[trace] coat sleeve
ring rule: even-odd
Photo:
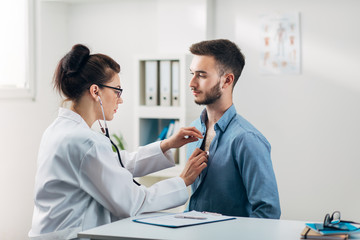
[[[265,140],[253,133],[247,133],[243,135],[238,143],[237,160],[245,188],[246,188],[248,199],[251,205],[251,209],[252,211],[249,217],[266,218],[270,218],[279,219],[281,213],[277,185],[275,176],[272,165],[270,154],[270,144]]]
[[[105,146],[101,144],[94,144],[85,155],[81,162],[80,173],[80,187],[97,201],[111,212],[115,216],[121,218],[132,216],[146,212],[152,212],[179,206],[185,203],[188,198],[188,194],[186,186],[183,180],[179,177],[177,177],[161,181],[148,188],[134,184],[132,174],[126,169],[119,166],[118,161],[113,156],[113,152]],[[148,156],[150,159],[155,157]]]
[[[147,174],[162,170],[171,167],[175,166],[173,155],[173,152],[170,150],[164,153],[162,151],[160,147],[160,141],[158,141],[139,148],[137,152],[133,152],[123,151],[120,152],[121,158],[126,169],[132,173],[134,177],[139,177],[147,175]]]

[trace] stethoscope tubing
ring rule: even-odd
[[[102,131],[105,135],[110,141],[112,145],[115,149],[116,150],[119,162],[122,167],[125,168],[120,155],[120,150],[119,152],[118,148],[111,139],[109,133],[109,131],[107,125],[103,108],[102,102],[100,97],[98,95],[99,103],[100,101],[100,106],[101,108],[104,121],[105,129],[102,126],[99,120],[98,120],[100,127]],[[140,182],[139,184],[134,178],[133,181],[136,185],[141,186]]]

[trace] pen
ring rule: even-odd
[[[201,213],[208,214],[216,216],[222,216],[222,214],[211,212],[204,211]]]
[[[193,216],[180,215],[176,215],[173,217],[177,218],[190,219],[204,220],[208,218],[205,217],[201,217]]]

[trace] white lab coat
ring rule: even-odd
[[[158,142],[142,147],[137,152],[131,153],[124,151],[120,152],[125,168],[120,166],[116,153],[113,152],[109,139],[100,133],[92,130],[78,114],[68,109],[60,108],[58,117],[48,128],[43,135],[38,156],[38,165],[35,183],[34,209],[32,227],[28,236],[33,239],[67,239],[76,238],[78,232],[111,222],[120,219],[146,212],[156,211],[174,207],[184,204],[188,198],[188,192],[184,182],[179,176],[159,182],[148,188],[136,185],[132,182],[133,177],[138,177],[175,165],[170,151],[163,153]]]

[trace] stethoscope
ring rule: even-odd
[[[118,149],[118,148],[111,139],[109,133],[109,131],[107,125],[103,108],[102,102],[100,96],[98,96],[99,102],[100,102],[100,106],[102,111],[104,121],[105,129],[102,126],[99,120],[98,120],[101,130],[105,135],[107,137],[108,137],[112,145],[116,150],[120,164],[123,168],[125,168],[122,162],[119,150]],[[133,181],[136,185],[140,186],[141,184],[137,182],[137,181],[133,179]]]

